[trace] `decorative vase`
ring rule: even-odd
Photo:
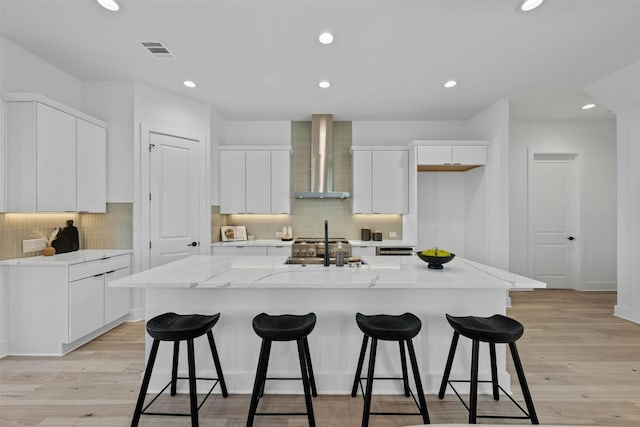
[[[54,255],[56,251],[54,247],[50,246],[46,246],[42,251],[44,256],[52,256]]]

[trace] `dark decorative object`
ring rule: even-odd
[[[67,236],[63,232],[59,231],[57,237],[52,241],[51,246],[55,249],[55,253],[58,254],[70,252],[72,251],[72,246],[71,242]]]
[[[62,235],[66,236],[70,243],[71,247],[70,251],[75,251],[79,250],[79,236],[78,229],[73,224],[73,220],[67,220],[67,225],[62,231]]]
[[[424,255],[420,252],[418,252],[417,255],[421,260],[428,263],[428,269],[443,269],[442,265],[450,261],[455,257],[455,253],[451,253],[447,256],[434,256]]]

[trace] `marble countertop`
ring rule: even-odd
[[[77,251],[49,256],[40,256],[12,259],[0,261],[0,266],[52,266],[69,265],[96,260],[121,255],[129,254],[133,251],[129,249],[85,249]]]
[[[313,265],[284,265],[285,258],[281,256],[254,256],[248,257],[199,255],[186,258],[110,282],[109,286],[118,287],[167,288],[288,288],[292,289],[307,288],[317,289],[374,288],[435,288],[458,289],[499,288],[504,289],[521,288],[526,289],[547,287],[544,283],[468,260],[457,258],[446,264],[444,270],[429,270],[427,265],[416,257],[407,256],[403,257],[375,256],[365,258],[367,264],[359,268]]]

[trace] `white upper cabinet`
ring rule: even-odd
[[[408,150],[373,149],[371,150],[353,150],[353,189],[352,210],[353,214],[400,214],[408,212]]]
[[[34,171],[36,175],[36,211],[76,211],[76,118],[71,115],[40,103],[36,103],[36,166]],[[10,179],[10,191],[14,189],[15,185]]]
[[[106,212],[106,124],[98,120],[37,94],[8,94],[4,96],[6,111],[6,164],[7,196],[6,211],[11,212],[54,212],[75,211]]]
[[[246,151],[246,214],[257,214],[270,213],[271,189],[271,163],[269,151]]]
[[[226,214],[277,214],[290,212],[290,152],[288,148],[278,149],[267,148],[243,149],[237,148],[227,149],[221,148],[220,153],[220,205],[220,212]]]
[[[487,145],[458,145],[452,143],[447,145],[430,145],[417,147],[417,160],[418,166],[450,167],[450,169],[440,169],[443,170],[456,170],[457,166],[462,168],[459,170],[466,170],[470,166],[481,166],[487,164]],[[436,168],[432,169],[426,168],[422,170],[439,170]]]
[[[106,129],[102,127],[81,119],[76,119],[76,133],[77,175],[76,190],[77,210],[81,211],[101,213],[106,213]]]
[[[271,187],[270,191],[271,199],[271,207],[270,212],[274,214],[286,214],[290,213],[291,186],[290,185],[290,151],[288,150],[275,150],[271,151]]]
[[[224,214],[235,213],[244,213],[246,208],[245,201],[245,151],[220,151],[220,186],[220,212]]]

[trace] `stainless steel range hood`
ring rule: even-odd
[[[349,198],[351,193],[342,191],[333,191],[333,123],[331,114],[313,114],[312,118],[311,141],[310,170],[310,176],[309,191],[299,192],[294,192],[294,198]]]

